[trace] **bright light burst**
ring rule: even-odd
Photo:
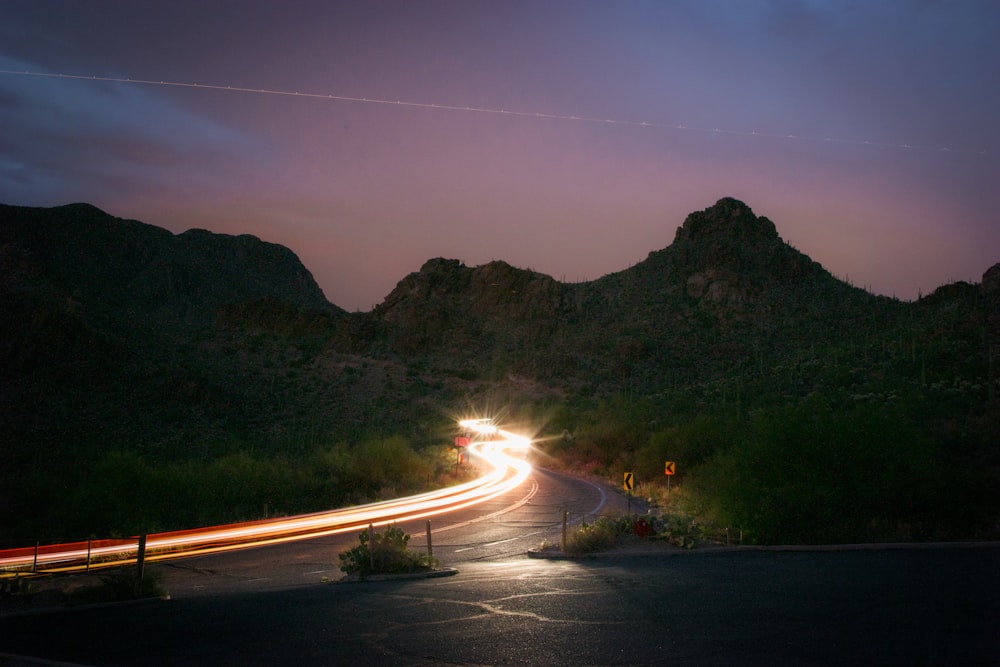
[[[489,435],[496,434],[499,429],[490,418],[476,418],[472,419],[463,419],[458,422],[460,427],[469,432],[485,435]]]

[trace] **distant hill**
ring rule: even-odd
[[[232,422],[264,401],[257,388],[240,386],[250,345],[244,332],[230,337],[230,324],[291,327],[298,345],[309,336],[309,321],[334,322],[345,313],[328,302],[310,274],[290,250],[247,235],[234,237],[194,229],[179,235],[140,222],[115,218],[85,203],[47,209],[0,205],[0,315],[5,323],[0,345],[0,384],[3,399],[0,430],[4,458],[19,464],[45,457],[45,448],[74,445],[85,459],[90,447],[122,447],[157,452],[198,450],[232,428]]]
[[[200,320],[222,305],[268,298],[306,307],[325,308],[330,306],[309,272],[289,249],[246,235],[234,237],[194,229],[176,236],[161,228],[131,220],[115,218],[86,203],[46,209],[0,205],[0,245],[4,250],[4,277],[15,280],[37,279],[109,314],[125,311],[169,321],[182,321],[189,316]]]
[[[178,235],[140,222],[115,218],[85,203],[46,209],[0,205],[0,452],[4,462],[0,485],[25,472],[86,470],[90,459],[110,449],[134,452],[151,461],[208,461],[234,449],[294,456],[320,444],[370,433],[402,433],[419,442],[448,442],[448,415],[459,409],[573,406],[584,411],[616,397],[651,405],[638,429],[655,429],[668,413],[694,415],[726,406],[740,414],[821,394],[842,405],[913,400],[943,439],[953,439],[987,465],[1000,465],[979,443],[999,441],[1000,264],[987,270],[982,284],[954,283],[912,303],[877,296],[845,283],[781,239],[774,224],[737,200],[726,198],[687,217],[668,246],[628,269],[585,283],[567,283],[499,261],[471,268],[454,259],[432,259],[402,280],[371,313],[348,313],[329,302],[292,250],[248,236],[228,236],[195,229]],[[554,419],[548,427],[558,430],[574,426]],[[0,490],[0,504],[17,505]]]
[[[456,260],[435,259],[402,280],[371,315],[383,333],[378,342],[399,355],[420,357],[455,372],[463,370],[497,380],[513,372],[565,390],[581,390],[598,394],[627,390],[642,394],[738,375],[754,375],[784,359],[821,356],[844,342],[844,331],[880,335],[906,318],[915,306],[871,294],[836,279],[818,264],[780,239],[773,224],[736,199],[723,199],[709,209],[691,214],[677,232],[673,243],[632,267],[588,283],[562,284],[542,274],[516,269],[500,261],[470,269]]]

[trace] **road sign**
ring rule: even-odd
[[[455,447],[465,447],[469,446],[470,442],[470,438],[468,437],[460,436],[455,438]]]
[[[624,472],[624,480],[623,487],[625,491],[631,492],[633,489],[633,472]]]
[[[671,476],[675,474],[675,462],[671,461],[667,461],[665,464],[665,475]]]

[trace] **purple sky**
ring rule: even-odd
[[[993,0],[913,1],[726,0],[455,0],[450,2],[109,1],[0,0],[0,203],[45,206],[81,201],[178,232],[194,227],[230,234],[248,233],[293,249],[333,303],[349,310],[369,310],[426,260],[443,255],[475,266],[497,258],[574,283],[624,269],[670,244],[685,215],[732,195],[773,220],[783,238],[839,276],[879,293],[911,299],[953,280],[975,281],[1000,258],[1000,39],[1000,3]],[[14,74],[26,72],[214,86],[166,85]],[[213,86],[335,96],[360,100],[223,90]],[[461,110],[365,101],[361,98],[457,107]]]

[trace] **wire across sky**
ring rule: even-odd
[[[444,103],[372,98],[330,93],[308,92],[216,84],[159,80],[141,78],[67,74],[47,72],[0,70],[0,74],[62,79],[222,91],[240,93],[307,98],[356,103],[396,106],[447,111],[505,115],[562,121],[592,123],[740,136],[747,136],[790,141],[816,141],[852,145],[912,150],[947,152],[987,155],[988,151],[984,149],[975,150],[945,146],[936,147],[927,145],[888,142],[838,137],[805,136],[791,133],[783,134],[720,128],[699,127],[681,123],[675,124],[651,121],[603,118],[579,114],[559,113],[450,104]]]

